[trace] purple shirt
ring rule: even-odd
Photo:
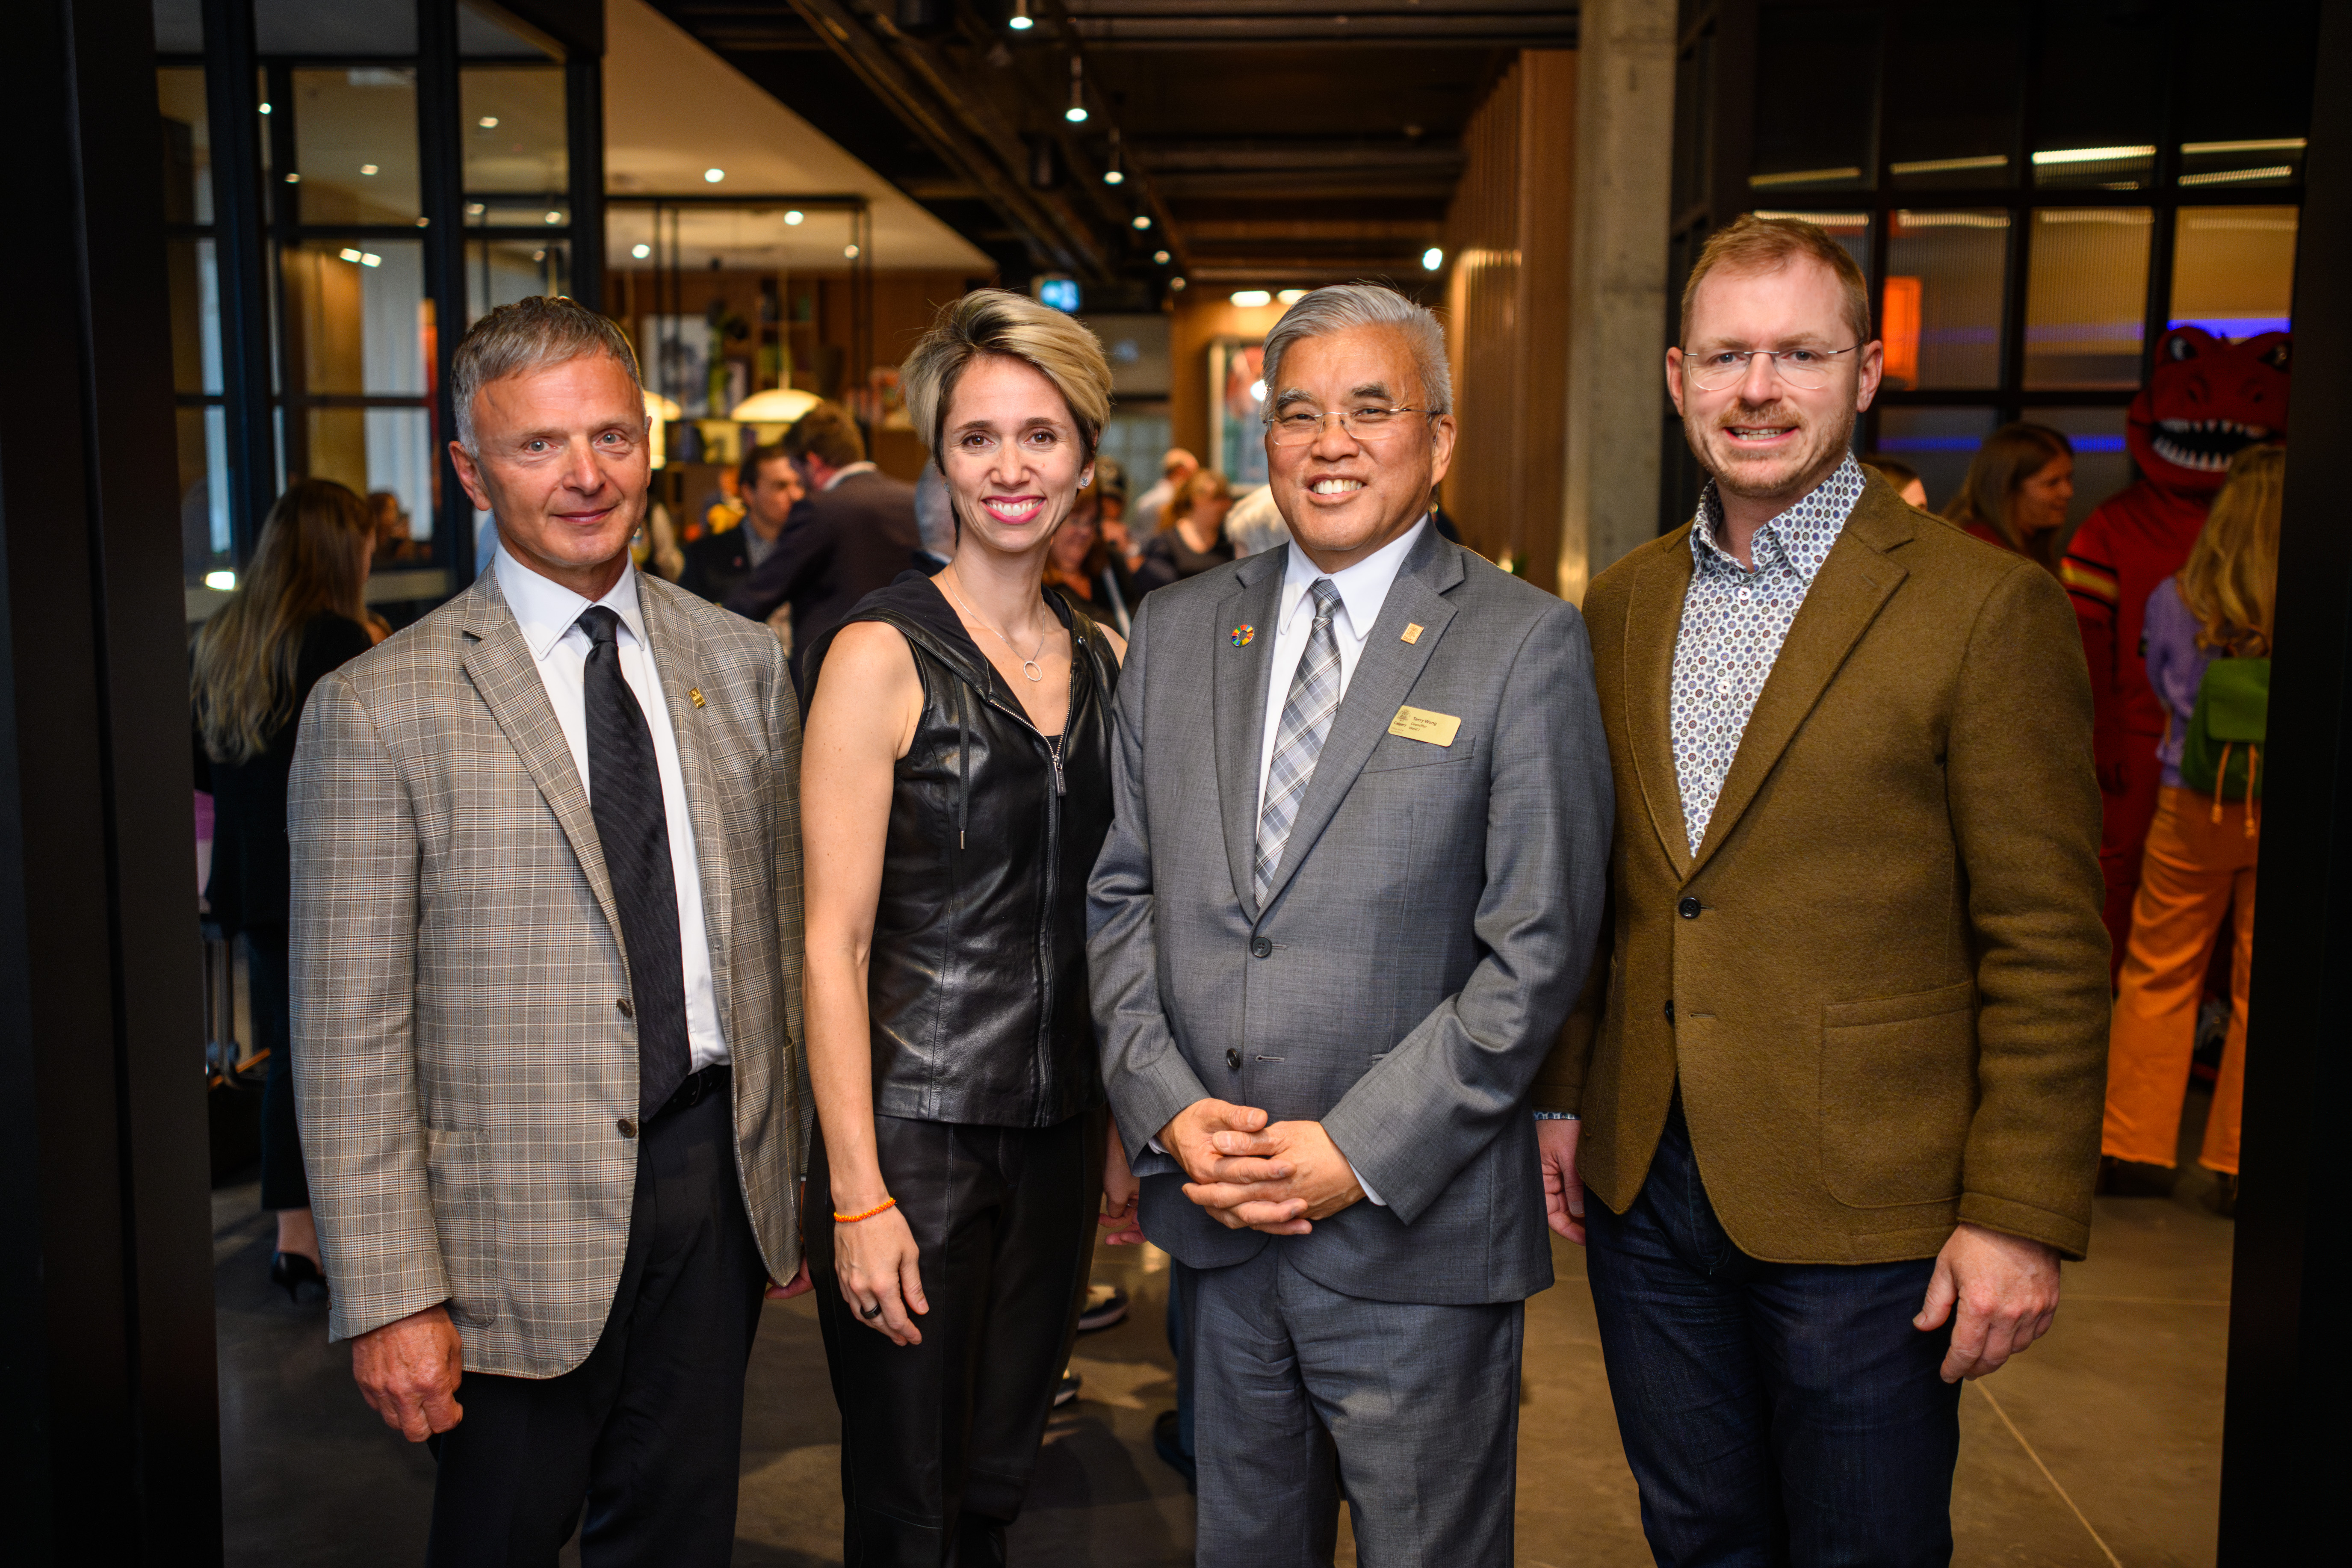
[[[2200,622],[2180,599],[2175,577],[2166,577],[2148,598],[2143,633],[2144,654],[2149,685],[2168,712],[2168,726],[2158,750],[2165,787],[2179,787],[2182,784],[2179,771],[2187,729],[2192,717],[2200,684],[2213,654],[2197,644]]]

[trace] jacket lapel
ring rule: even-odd
[[[1266,899],[1268,908],[1277,900],[1342,802],[1439,644],[1456,610],[1442,595],[1464,579],[1458,551],[1429,527],[1402,564],[1358,660],[1315,767]],[[1407,623],[1420,623],[1425,629],[1409,644],[1401,636]]]
[[[709,752],[710,738],[703,727],[703,710],[694,706],[690,693],[702,678],[699,641],[685,617],[677,614],[653,579],[641,573],[637,585],[640,605],[677,746],[694,841],[706,935],[717,996],[730,997],[726,963],[730,944],[731,885],[728,851]]]
[[[1844,660],[1908,573],[1884,552],[1912,536],[1906,508],[1890,491],[1882,498],[1875,484],[1865,490],[1805,595],[1745,730],[1689,874],[1696,875],[1723,844]]]
[[[521,628],[499,592],[495,573],[485,572],[466,595],[463,628],[478,639],[462,659],[463,667],[556,816],[618,943],[625,952],[610,880],[584,787]]]
[[[1639,568],[1628,604],[1623,631],[1622,699],[1631,759],[1653,827],[1679,876],[1687,878],[1693,867],[1672,744],[1672,672],[1681,617],[1695,567],[1685,533],[1671,536],[1683,542],[1660,550]]]
[[[1271,657],[1276,641],[1279,595],[1291,546],[1247,557],[1239,569],[1236,590],[1221,600],[1213,621],[1213,723],[1221,813],[1234,887],[1243,909],[1255,919],[1258,911],[1254,896],[1254,847],[1258,810],[1259,772]],[[1252,627],[1249,642],[1242,648],[1233,647],[1233,632]]]

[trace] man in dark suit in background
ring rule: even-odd
[[[781,604],[792,606],[792,674],[805,701],[802,654],[843,619],[861,599],[914,565],[919,542],[912,486],[882,474],[866,459],[863,439],[848,412],[835,403],[819,403],[788,430],[780,448],[799,468],[808,491],[767,557],[722,601],[725,607],[755,621],[765,621]]]
[[[721,602],[753,574],[772,552],[794,509],[807,493],[796,467],[782,445],[752,447],[740,466],[738,492],[747,510],[741,524],[722,533],[707,534],[686,546],[679,586],[712,603]]]

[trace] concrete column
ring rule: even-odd
[[[1579,603],[1591,578],[1655,533],[1660,473],[1661,406],[1674,117],[1675,0],[1585,0],[1580,16],[1574,236],[1567,409],[1567,470],[1558,584],[1561,596]]]

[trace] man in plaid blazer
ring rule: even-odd
[[[470,496],[497,518],[499,557],[467,592],[320,684],[305,710],[292,783],[294,1034],[299,1112],[332,1301],[331,1337],[352,1342],[355,1379],[388,1424],[435,1447],[438,1471],[428,1563],[549,1563],[576,1525],[587,1563],[725,1563],[731,1554],[745,1369],[765,1284],[801,1270],[795,1198],[812,1108],[800,1040],[802,892],[797,817],[798,711],[779,642],[769,633],[633,569],[627,551],[650,484],[643,395],[628,345],[611,323],[567,300],[530,300],[486,316],[455,353],[456,465]]]

